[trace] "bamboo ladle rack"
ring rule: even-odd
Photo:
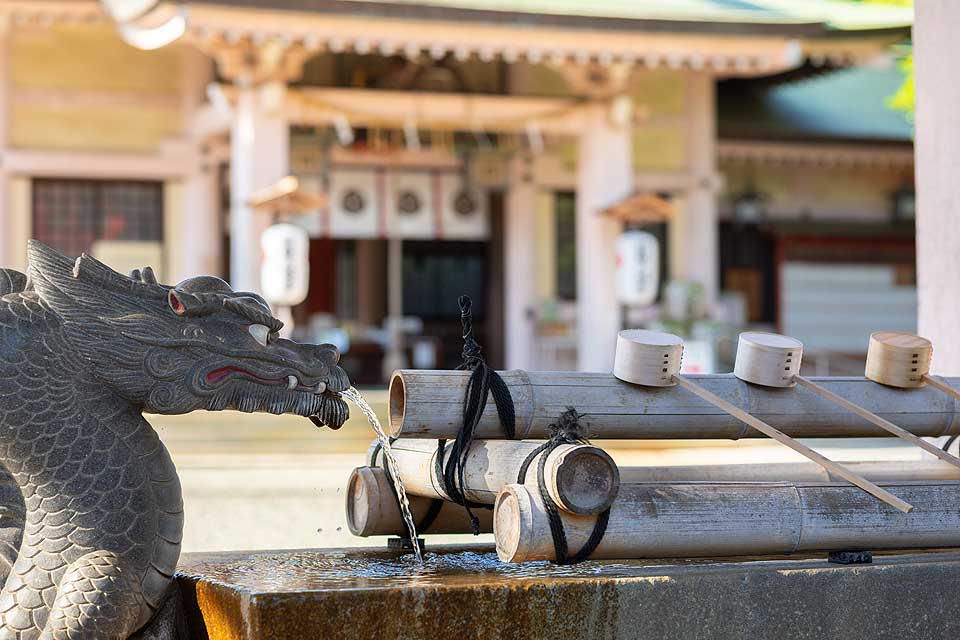
[[[751,427],[797,452],[823,467],[830,473],[855,485],[901,511],[910,513],[912,506],[884,489],[829,459],[747,412],[680,375],[682,342],[678,336],[646,331],[622,331],[618,336],[614,375],[620,379],[637,384],[664,386],[663,376],[669,375],[671,384],[678,385]],[[757,347],[747,349],[747,360],[742,361],[739,349],[734,374],[742,379],[767,386],[792,386],[793,370],[799,370],[799,352],[793,351],[800,342],[781,336],[760,342]]]
[[[796,339],[778,334],[754,332],[740,333],[734,374],[739,378],[751,383],[774,387],[790,387],[798,384],[853,413],[873,424],[948,463],[960,468],[960,459],[880,416],[836,394],[799,374],[803,348],[802,343]],[[877,366],[874,373],[885,379],[903,379],[886,367]],[[868,364],[868,378],[876,379],[869,375]]]

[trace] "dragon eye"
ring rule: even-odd
[[[253,324],[248,326],[248,331],[261,346],[267,346],[270,339],[270,328],[261,324]]]

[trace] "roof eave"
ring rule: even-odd
[[[344,0],[197,0],[189,3],[279,11],[291,11],[350,16],[365,16],[392,19],[432,20],[482,23],[515,27],[519,26],[672,33],[698,33],[724,35],[774,35],[798,38],[824,36],[831,29],[821,21],[745,22],[723,21],[646,19],[553,13],[541,13],[430,6],[391,2]]]

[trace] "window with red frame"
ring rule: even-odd
[[[32,181],[32,236],[69,256],[90,252],[94,243],[100,240],[162,242],[163,226],[163,191],[161,182],[145,181],[109,181],[43,178]]]

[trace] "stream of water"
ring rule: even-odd
[[[393,479],[398,494],[401,511],[418,562],[423,565],[423,558],[417,535],[416,526],[410,508],[403,481],[398,471],[397,464],[391,449],[389,439],[382,427],[375,413],[356,388],[351,387],[341,395],[354,403],[366,417],[374,431],[383,450],[386,467]]]

